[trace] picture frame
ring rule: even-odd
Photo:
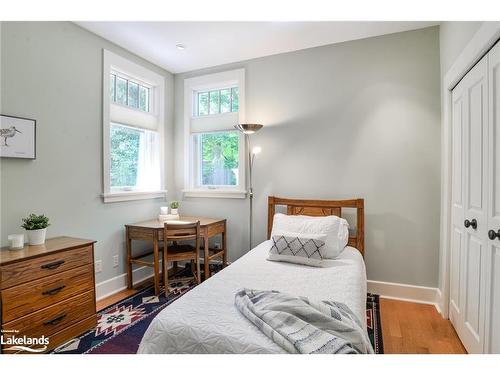
[[[36,120],[32,119],[15,116],[0,114],[0,157],[7,158],[36,159]]]

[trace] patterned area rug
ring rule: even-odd
[[[380,307],[379,296],[375,294],[368,293],[367,296],[366,317],[367,323],[367,329],[369,337],[373,347],[376,354],[384,354],[383,346],[382,331],[380,313]]]
[[[52,353],[57,354],[136,354],[141,340],[150,323],[159,312],[192,288],[193,284],[180,283],[174,280],[170,285],[173,290],[166,298],[162,292],[159,297],[154,296],[154,287],[149,287],[126,299],[98,312],[98,323],[96,328],[54,349]],[[379,299],[378,295],[368,294],[366,316],[369,337],[376,353],[381,355],[383,351],[382,333],[380,319]]]

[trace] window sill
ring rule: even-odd
[[[167,190],[159,190],[157,191],[127,191],[110,193],[106,193],[102,194],[103,199],[104,203],[108,203],[126,201],[138,200],[151,199],[166,198]]]
[[[245,199],[248,193],[244,190],[217,189],[190,189],[188,190],[183,190],[184,197],[209,198],[219,198],[240,199]]]

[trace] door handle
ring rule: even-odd
[[[467,228],[472,227],[473,229],[477,229],[477,220],[475,219],[470,220],[470,222],[467,218],[464,222],[464,226]]]
[[[490,240],[500,239],[500,229],[496,232],[493,230],[489,230],[488,232],[488,236]]]

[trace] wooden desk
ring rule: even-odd
[[[136,264],[150,266],[154,268],[154,278],[155,294],[158,295],[160,290],[160,277],[159,258],[160,246],[159,242],[163,240],[164,223],[157,220],[149,220],[147,221],[125,225],[126,229],[126,236],[128,288],[133,289],[132,264]],[[201,238],[203,239],[204,244],[203,248],[204,252],[204,267],[205,279],[210,278],[209,264],[210,260],[218,257],[222,257],[223,267],[227,266],[226,231],[226,219],[219,219],[191,216],[181,216],[179,220],[175,221],[168,221],[168,223],[194,222],[200,221]],[[153,244],[153,252],[154,262],[152,263],[136,258],[132,256],[132,240],[140,240],[151,241]],[[210,254],[209,243],[209,238],[220,234],[222,238],[221,245],[221,249]],[[151,254],[149,253],[140,257]]]

